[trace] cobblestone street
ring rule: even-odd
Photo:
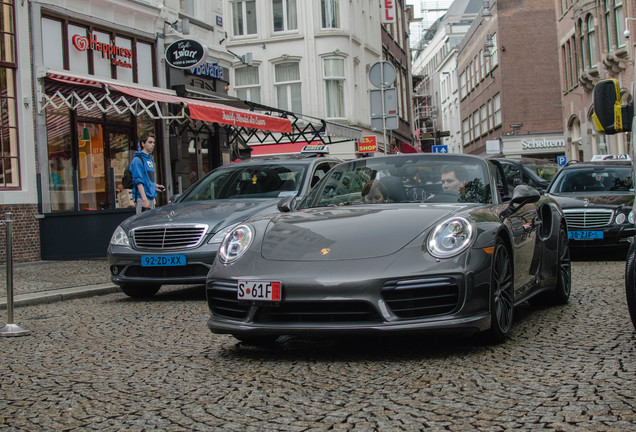
[[[517,309],[512,338],[502,345],[488,346],[463,337],[417,337],[349,339],[312,339],[284,338],[274,347],[265,349],[242,345],[230,336],[210,334],[206,326],[208,314],[202,287],[163,289],[150,301],[133,300],[120,293],[15,309],[15,322],[33,332],[29,336],[1,339],[3,365],[0,371],[0,429],[10,431],[59,430],[134,430],[313,431],[334,430],[355,431],[433,430],[448,431],[498,430],[619,431],[636,430],[636,336],[626,308],[623,280],[624,260],[605,262],[573,262],[573,293],[568,306],[543,308],[524,305]]]

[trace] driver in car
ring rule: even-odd
[[[467,179],[467,175],[466,171],[463,167],[459,166],[447,166],[442,167],[441,174],[441,178],[442,188],[444,192],[456,193],[459,194],[462,190],[466,183]]]

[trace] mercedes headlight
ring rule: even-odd
[[[633,210],[632,212],[631,210],[628,216],[628,220],[630,224],[634,224],[635,222],[635,218]]]
[[[239,225],[234,228],[227,234],[222,242],[218,252],[221,262],[228,264],[233,262],[240,258],[250,246],[253,239],[253,230],[247,225]]]
[[[623,213],[621,213],[619,212],[616,217],[615,219],[615,223],[619,225],[624,223],[626,219],[626,215]]]
[[[121,226],[118,226],[115,230],[111,238],[110,243],[112,245],[123,246],[130,247],[130,244],[128,236],[124,230]]]
[[[209,239],[208,244],[220,244],[223,240],[225,237],[230,231],[234,225],[230,225],[223,228],[214,234],[210,240]]]
[[[433,256],[437,258],[448,258],[456,255],[462,252],[470,245],[473,235],[473,227],[469,221],[464,218],[458,217],[453,217],[441,223],[437,226],[429,237],[427,245],[428,252]]]

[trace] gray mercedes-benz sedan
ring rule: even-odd
[[[331,156],[295,156],[252,159],[220,167],[209,173],[176,198],[169,204],[129,218],[117,227],[107,248],[111,280],[120,287],[124,293],[132,297],[148,297],[154,295],[164,284],[203,284],[223,238],[236,224],[252,217],[277,212],[277,204],[282,198],[294,196],[301,200],[316,182],[341,161]]]

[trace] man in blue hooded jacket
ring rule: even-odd
[[[141,136],[141,141],[142,151],[136,151],[130,166],[130,170],[133,178],[133,195],[136,205],[136,213],[138,214],[145,210],[155,209],[155,200],[157,193],[165,191],[165,186],[156,183],[155,167],[151,155],[155,147],[155,137],[153,133],[147,133]]]

